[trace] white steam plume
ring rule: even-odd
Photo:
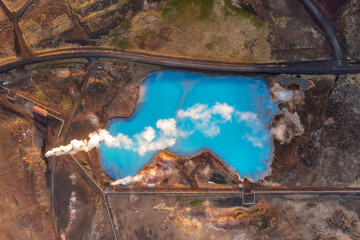
[[[276,101],[285,102],[285,107],[283,107],[284,114],[280,120],[273,124],[270,130],[270,135],[277,140],[282,144],[289,143],[294,136],[298,136],[303,134],[304,129],[301,123],[300,118],[296,112],[298,106],[304,105],[304,99],[305,97],[303,92],[298,90],[288,90],[282,87],[279,83],[275,83],[271,89],[274,99],[272,100]]]
[[[290,110],[295,110],[297,105],[303,105],[304,103],[304,94],[302,91],[296,90],[288,90],[282,87],[279,83],[275,83],[270,89],[272,93],[274,98],[273,99],[274,101],[287,102],[287,104]]]
[[[98,148],[103,141],[107,146],[112,147],[120,147],[126,149],[131,149],[133,142],[129,137],[120,133],[115,137],[110,134],[107,130],[103,129],[96,132],[90,133],[89,140],[78,140],[74,139],[67,145],[54,148],[45,154],[46,157],[55,156],[59,156],[65,154],[74,154],[78,152],[83,151],[87,152],[96,147]]]
[[[302,135],[303,131],[301,124],[300,123],[300,127],[298,126],[296,122],[292,120],[288,114],[284,114],[281,119],[274,123],[270,131],[270,135],[280,142],[282,144],[288,144],[293,138],[293,137]]]
[[[126,177],[125,177],[121,179],[119,179],[111,183],[111,185],[122,185],[127,186],[125,185],[130,185],[136,181],[138,177],[137,176],[131,177],[132,176],[128,176]]]
[[[280,85],[279,83],[275,83],[271,88],[271,92],[272,92],[274,96],[274,100],[276,101],[280,101],[282,102],[291,100],[293,97],[294,92],[292,91],[287,90]]]
[[[265,127],[256,114],[252,112],[243,112],[237,111],[231,106],[225,103],[217,103],[211,107],[205,104],[197,104],[185,110],[179,110],[174,118],[164,119],[159,119],[156,123],[156,129],[150,126],[145,127],[142,131],[130,137],[121,133],[114,137],[108,131],[104,129],[91,133],[88,140],[72,140],[70,144],[52,149],[45,154],[46,157],[55,156],[59,156],[65,154],[75,154],[81,151],[87,152],[94,148],[98,148],[102,142],[109,147],[115,147],[135,152],[142,156],[149,152],[160,151],[175,145],[178,138],[189,136],[195,132],[200,131],[207,137],[214,137],[220,133],[220,124],[230,121],[234,118],[239,122],[244,122],[252,129],[252,134],[244,135],[244,138],[257,147],[262,147],[263,137],[256,136]],[[184,123],[184,121],[190,122],[190,129],[179,129],[179,123]]]

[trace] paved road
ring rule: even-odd
[[[88,180],[89,180],[90,184],[93,184],[98,192],[102,194],[104,194],[103,190],[102,189],[97,183],[87,172],[84,168],[79,162],[73,155],[69,155],[76,166],[78,166],[78,167],[85,175]]]
[[[58,163],[56,159],[53,159],[51,162],[51,183],[50,192],[51,204],[51,208],[52,214],[51,214],[55,235],[57,239],[60,239],[59,229],[58,228],[58,224],[55,212],[55,196],[54,192],[55,184],[55,176],[57,164]]]
[[[36,54],[34,58],[22,60],[22,59],[0,66],[0,73],[5,72],[18,67],[22,67],[31,64],[39,63],[63,59],[80,58],[112,58],[135,62],[150,64],[194,71],[208,71],[222,73],[244,73],[267,74],[337,74],[360,73],[360,63],[339,64],[337,60],[314,61],[291,63],[242,63],[218,61],[209,61],[153,55],[122,51],[117,51],[112,48],[90,47],[80,47],[43,52]]]
[[[242,188],[236,189],[220,189],[215,188],[203,189],[167,189],[145,188],[135,188],[133,189],[129,188],[122,191],[114,192],[107,192],[103,193],[108,196],[127,195],[135,194],[144,195],[160,194],[161,195],[199,195],[197,194],[204,195],[202,194],[209,195],[243,195]],[[319,187],[308,188],[288,189],[272,189],[270,188],[258,190],[254,190],[254,194],[335,194],[339,195],[344,194],[360,194],[360,188],[336,188],[332,189]],[[249,194],[248,192],[243,194]]]
[[[92,72],[95,67],[95,59],[92,59],[89,64],[85,75],[83,78],[81,87],[80,91],[80,95],[76,100],[74,103],[68,118],[64,125],[60,141],[62,141],[66,138],[70,127],[76,112],[78,109],[81,101],[84,97],[85,96],[89,80]]]
[[[119,239],[117,237],[116,229],[115,231],[114,224],[112,219],[112,215],[109,208],[108,200],[106,195],[102,194],[105,205],[108,215],[110,223],[113,233],[114,238],[115,240]]]
[[[311,0],[299,0],[308,10],[309,12],[319,23],[328,36],[330,40],[337,58],[339,61],[343,61],[343,56],[341,48],[333,28],[322,13],[315,5]]]

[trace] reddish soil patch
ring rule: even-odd
[[[340,7],[349,1],[350,0],[314,0],[315,4],[321,9],[326,16],[328,20],[333,21],[335,20],[337,16],[337,12]]]

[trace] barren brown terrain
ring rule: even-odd
[[[261,239],[360,239],[359,211],[360,173],[360,93],[359,42],[360,0],[337,1],[319,0],[312,1],[325,19],[327,26],[335,29],[335,36],[331,36],[304,1],[280,0],[146,0],[57,0],[0,0],[0,67],[8,66],[7,70],[0,71],[0,221],[0,239]],[[277,104],[281,113],[275,115],[268,127],[274,148],[268,174],[258,182],[240,175],[209,150],[190,157],[181,157],[167,151],[159,152],[136,176],[132,185],[118,184],[102,171],[98,149],[46,158],[45,153],[54,147],[67,144],[74,139],[87,139],[90,133],[105,128],[109,120],[118,117],[131,117],[141,97],[140,86],[145,76],[153,71],[170,70],[188,70],[211,74],[235,74],[224,70],[211,70],[211,65],[228,66],[243,64],[238,66],[244,76],[262,76],[268,83],[272,100],[276,101],[280,90],[286,90],[292,97]],[[160,60],[198,64],[187,60],[204,61],[202,66],[209,65],[208,71],[189,67],[174,68],[170,63],[162,64]],[[338,72],[334,75],[322,70],[321,75],[309,74],[309,65]],[[76,58],[69,54],[64,61],[57,58],[61,49],[63,56],[72,52],[77,52]],[[286,74],[270,69],[273,65],[291,72]],[[100,58],[97,54],[85,55],[89,49],[110,58]],[[34,110],[34,105],[47,112],[45,117]],[[138,60],[124,61],[122,57],[131,55]],[[48,61],[38,60],[45,55],[53,57]],[[331,37],[341,44],[337,50]],[[265,69],[272,74],[262,74]],[[308,64],[296,65],[303,61]]]
[[[51,215],[51,205],[48,190],[46,174],[47,165],[41,154],[42,139],[46,133],[46,128],[36,123],[30,114],[23,109],[14,105],[8,101],[4,95],[0,95],[0,102],[1,106],[0,111],[1,118],[0,131],[1,136],[0,151],[0,167],[1,195],[0,207],[1,211],[0,228],[0,239],[54,239],[54,232]]]
[[[247,1],[212,0],[207,3],[200,0],[190,0],[188,7],[184,7],[179,0],[163,1],[137,1],[133,0],[103,1],[58,1],[39,0],[29,1],[27,5],[22,1],[5,1],[0,22],[2,27],[0,43],[4,46],[2,50],[2,57],[14,57],[19,56],[19,51],[13,47],[12,41],[19,41],[17,48],[30,49],[34,52],[40,52],[47,49],[51,49],[87,46],[99,46],[160,55],[196,58],[200,59],[237,61],[248,62],[266,62],[320,60],[332,58],[331,45],[322,29],[311,16],[300,2],[287,0],[277,1],[261,1],[257,0]],[[337,13],[346,5],[346,9],[356,9],[357,1],[341,4],[329,3],[325,1],[316,1],[332,22],[336,15],[339,27],[345,26],[344,36],[342,43],[346,49],[353,49],[356,45],[351,36],[345,20],[356,22],[356,16],[352,17],[351,13]],[[10,19],[4,10],[17,12],[17,18]],[[28,51],[27,57],[31,56],[31,50]],[[202,9],[198,14],[196,8]],[[14,31],[16,35],[12,36]]]

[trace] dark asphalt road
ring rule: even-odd
[[[135,62],[150,64],[194,71],[206,71],[222,73],[243,73],[266,74],[337,74],[360,73],[360,63],[341,64],[336,60],[313,61],[290,63],[238,63],[232,62],[210,61],[199,60],[144,54],[122,51],[117,51],[111,48],[91,47],[83,47],[79,48],[65,49],[43,52],[36,54],[34,58],[22,60],[22,59],[0,66],[0,73],[6,72],[12,69],[26,66],[32,64],[64,59],[79,58],[112,58]]]
[[[328,36],[329,40],[330,40],[337,58],[339,61],[343,61],[343,56],[341,48],[333,28],[322,13],[315,5],[311,0],[299,0],[308,10],[311,15],[315,18],[326,33]]]

